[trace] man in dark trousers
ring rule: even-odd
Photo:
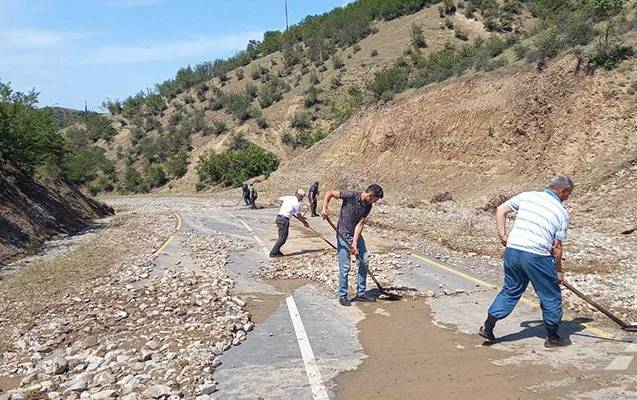
[[[562,203],[568,199],[574,188],[573,180],[567,176],[559,176],[550,180],[547,188],[543,191],[524,192],[513,197],[498,207],[496,211],[497,232],[501,242],[506,247],[504,255],[504,282],[503,287],[490,306],[486,320],[478,333],[490,342],[495,342],[494,328],[497,321],[506,317],[511,313],[530,282],[539,298],[546,334],[545,347],[552,348],[563,345],[558,334],[559,325],[563,314],[560,284],[563,280],[562,261],[562,244],[566,239],[569,220],[569,215]],[[512,212],[516,212],[517,216],[512,231],[507,235],[506,218]]]
[[[309,226],[306,220],[300,212],[301,203],[306,193],[301,189],[299,189],[294,196],[284,196],[278,199],[282,203],[277,216],[276,222],[278,229],[278,239],[270,253],[270,257],[279,257],[283,256],[280,250],[287,240],[289,232],[289,223],[291,218],[295,217],[298,219],[307,227]]]
[[[247,182],[244,182],[242,185],[242,195],[246,206],[249,206],[250,204],[250,190]]]
[[[258,198],[258,194],[255,188],[254,184],[251,184],[249,188],[249,208],[252,209],[256,209],[256,199]]]
[[[339,303],[345,307],[351,304],[347,296],[348,292],[348,275],[350,268],[351,256],[358,256],[367,263],[368,254],[362,233],[367,217],[372,209],[372,205],[384,196],[382,188],[376,184],[371,184],[364,192],[344,191],[328,191],[325,196],[321,216],[327,220],[329,203],[332,198],[337,198],[343,200],[337,227],[338,256],[339,264]],[[366,292],[366,284],[367,272],[365,264],[357,257],[358,271],[357,293],[354,301],[369,302],[377,300],[372,296]],[[351,247],[351,254],[347,247]],[[341,237],[345,238],[345,243]]]
[[[319,192],[319,185],[318,181],[315,181],[310,187],[308,193],[308,199],[310,203],[311,212],[311,216],[314,217],[318,217],[318,215],[316,211],[317,209],[318,198]]]

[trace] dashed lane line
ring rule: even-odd
[[[168,245],[174,238],[174,237],[177,231],[178,232],[181,227],[182,223],[182,219],[178,213],[175,213],[176,221],[176,225],[175,230],[164,242],[153,254],[154,257],[157,257]]]
[[[499,288],[495,285],[447,266],[440,263],[427,257],[422,256],[412,252],[411,255],[433,266],[461,277],[479,285],[497,291]],[[610,334],[599,328],[591,326],[585,323],[581,324],[590,332],[605,339],[613,339],[613,335]],[[523,297],[519,301],[535,308],[540,308],[539,303]]]
[[[262,241],[256,234],[254,231],[245,221],[238,217],[228,212],[224,211],[221,211],[232,218],[236,219],[251,233],[258,244],[259,244],[263,251],[266,256],[269,256],[269,252],[267,248]]]
[[[295,302],[293,296],[286,297],[286,301],[288,309],[293,325],[305,367],[306,372],[314,400],[330,400],[326,389],[312,349],[304,326]]]

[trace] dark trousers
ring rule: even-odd
[[[317,211],[316,213],[317,207],[317,200],[318,200],[316,196],[315,195],[313,199],[314,200],[310,199],[311,203],[311,210],[312,216],[317,216]]]
[[[250,198],[249,194],[244,194],[243,199],[247,207],[248,206],[249,206],[251,202],[250,203]]]
[[[289,231],[289,219],[283,216],[278,215],[276,221],[278,228],[278,239],[270,253],[271,256],[276,255],[280,252],[281,247],[286,243],[288,237]]]

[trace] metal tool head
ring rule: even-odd
[[[637,325],[627,325],[622,327],[623,330],[629,332],[637,332]]]

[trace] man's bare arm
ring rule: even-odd
[[[362,233],[366,220],[366,218],[362,218],[357,224],[355,228],[352,246],[352,255],[357,255],[358,253],[358,241]]]
[[[554,240],[552,248],[552,253],[555,258],[556,269],[560,283],[564,282],[564,273],[562,268],[562,264],[563,248],[561,240]]]
[[[497,233],[502,245],[506,246],[508,239],[507,231],[506,226],[506,219],[508,214],[514,211],[512,208],[505,203],[502,203],[496,210],[496,223]]]
[[[327,219],[329,215],[328,212],[329,203],[332,198],[340,198],[341,196],[341,192],[339,191],[328,191],[325,196],[323,203],[323,207],[321,213],[321,215],[323,219]]]

